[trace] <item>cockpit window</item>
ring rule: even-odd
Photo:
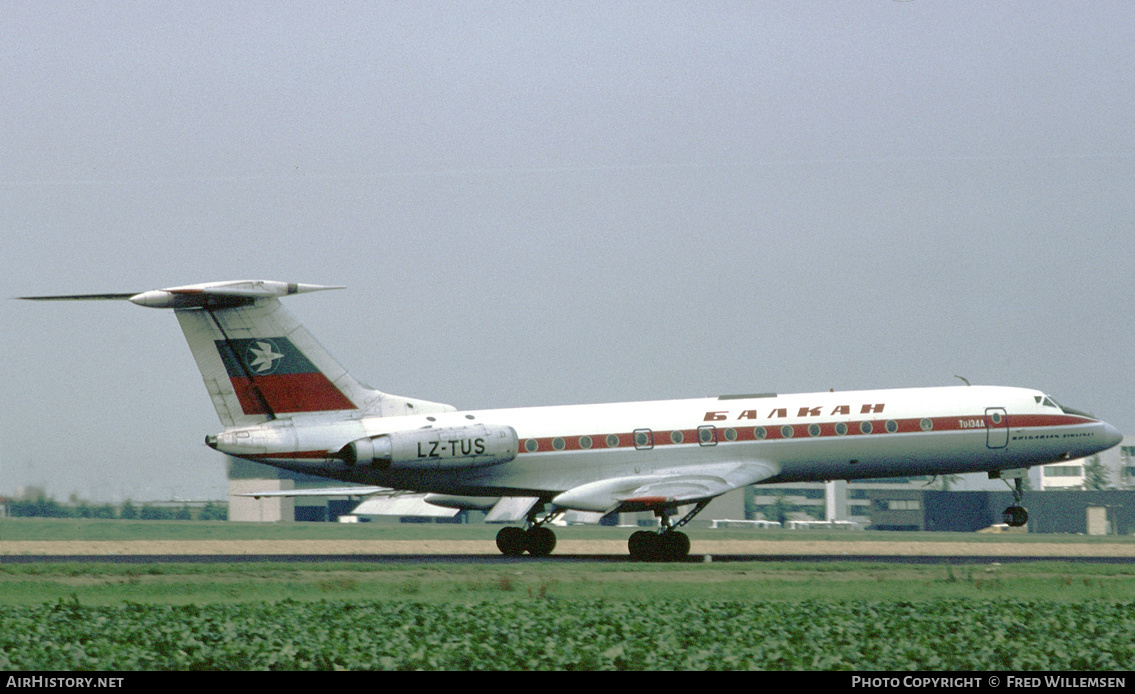
[[[1054,407],[1064,412],[1062,413],[1095,419],[1094,415],[1062,405],[1056,401],[1045,395],[1043,405]]]

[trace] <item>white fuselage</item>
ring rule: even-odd
[[[423,492],[495,496],[522,495],[549,499],[559,493],[604,479],[651,475],[725,463],[764,462],[778,471],[764,483],[962,473],[1020,468],[1090,455],[1117,444],[1122,437],[1113,427],[1089,416],[1064,410],[1036,390],[1007,387],[951,387],[745,396],[665,401],[464,411],[396,417],[354,417],[330,414],[304,415],[224,432],[217,437],[217,450],[260,462],[335,479]],[[476,423],[514,428],[520,444],[516,456],[507,462],[462,468],[430,467],[426,450],[424,464],[403,469],[347,464],[338,453],[351,441],[402,431],[470,426]]]

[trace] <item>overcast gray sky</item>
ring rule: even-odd
[[[690,397],[731,393],[947,385],[961,382],[1036,387],[1135,433],[1132,319],[1135,314],[1135,3],[1015,3],[867,0],[860,2],[518,2],[17,2],[0,9],[0,295],[136,291],[207,281],[250,278],[347,285],[347,290],[292,297],[287,305],[353,373],[382,390],[471,408]],[[202,443],[219,425],[173,315],[124,303],[48,304],[1,300],[0,495],[31,484],[93,500],[225,497],[224,460]]]

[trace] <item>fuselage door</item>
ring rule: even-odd
[[[1009,439],[1009,430],[1007,413],[1005,408],[995,407],[985,409],[985,422],[987,430],[987,447],[993,449],[1006,447]]]

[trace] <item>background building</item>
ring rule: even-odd
[[[1011,493],[974,491],[952,492],[900,490],[879,490],[871,494],[871,528],[885,530],[976,532],[1000,524],[1002,511],[1014,501]],[[1098,535],[1135,535],[1135,494],[1128,490],[1083,491],[1078,490],[1027,492],[1024,504],[1029,511],[1028,533],[1060,533]]]
[[[1125,436],[1120,445],[1087,458],[1077,459],[1031,469],[1029,479],[1031,488],[1043,490],[1056,489],[1072,489],[1091,490],[1118,489],[1135,490],[1135,436]]]

